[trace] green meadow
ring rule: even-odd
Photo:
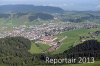
[[[52,52],[55,54],[61,53],[68,49],[72,46],[74,46],[80,43],[79,36],[88,36],[89,34],[87,33],[92,32],[94,32],[98,30],[100,30],[100,29],[96,28],[97,29],[79,29],[70,31],[66,31],[62,33],[57,35],[57,36],[59,39],[59,40],[66,36],[68,37],[63,41],[61,47],[60,45],[60,49],[59,47],[56,51]],[[97,40],[100,41],[100,37],[96,37]]]
[[[42,53],[46,51],[47,51],[47,49],[51,46],[44,44],[37,44],[34,42],[33,41],[30,49],[29,52],[33,54],[37,54]]]

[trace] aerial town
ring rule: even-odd
[[[18,27],[12,27],[12,30],[8,30],[7,32],[7,27],[2,27],[2,31],[0,33],[0,38],[3,38],[8,36],[12,37],[17,36],[21,36],[29,39],[30,40],[35,40],[37,44],[38,43],[49,44],[51,46],[56,45],[57,44],[56,39],[58,38],[54,36],[65,31],[68,31],[78,29],[84,28],[85,29],[95,28],[98,27],[96,24],[90,23],[73,23],[67,22],[65,23],[47,23],[40,25],[34,25],[30,26],[22,25]]]

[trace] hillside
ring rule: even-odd
[[[50,14],[44,13],[9,13],[5,14],[7,13],[4,13],[0,14],[0,25],[9,25],[10,26],[19,25],[17,26],[22,25],[28,25],[29,24],[30,25],[42,23],[42,21],[45,22],[45,21],[54,20],[54,16]]]
[[[55,51],[53,52],[54,54],[63,53],[64,51],[69,49],[69,48],[78,44],[81,43],[80,38],[80,36],[89,36],[91,35],[87,33],[92,32],[94,32],[100,30],[100,29],[77,29],[79,30],[67,31],[66,31],[62,33],[57,35],[57,36],[59,39],[59,40],[63,38],[65,36],[69,37],[67,38],[63,41],[61,46]],[[96,36],[96,40],[100,41],[100,37],[98,36]],[[91,37],[90,39],[92,39]],[[86,40],[88,40],[87,38]]]
[[[0,64],[4,66],[12,65],[16,66],[14,65],[22,66],[24,61],[24,65],[25,63],[26,65],[27,61],[32,61],[30,60],[32,56],[31,55],[28,51],[28,48],[29,50],[31,46],[31,42],[29,40],[22,37],[8,37],[4,38],[1,38],[0,41]]]
[[[61,21],[68,22],[73,22],[77,23],[82,22],[93,22],[100,23],[99,20],[100,22],[100,11],[67,11],[63,14],[59,15],[59,17],[58,17]]]
[[[58,12],[52,13],[42,12],[42,11],[40,7],[39,9],[41,10],[41,12],[33,12],[35,11],[29,12],[31,11],[25,12],[21,12],[20,11],[18,12],[13,11],[15,12],[8,12],[10,11],[6,10],[7,13],[0,13],[0,25],[6,26],[4,25],[8,26],[6,25],[13,26],[18,25],[16,26],[23,25],[32,25],[36,24],[34,25],[40,24],[52,22],[69,22],[76,23],[80,23],[84,22],[85,23],[90,22],[99,24],[98,23],[100,24],[99,20],[100,22],[100,12],[96,11],[95,12],[87,11],[88,12],[83,11],[81,12],[77,11],[77,12],[74,11],[70,12],[72,11],[68,12],[63,12],[62,14],[60,13],[56,13]],[[18,9],[20,8],[19,6]]]

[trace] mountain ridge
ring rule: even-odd
[[[41,6],[27,5],[1,5],[0,8],[0,13],[13,12],[37,12],[50,13],[63,13],[64,11],[64,10],[58,7],[46,6]]]

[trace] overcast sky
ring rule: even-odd
[[[60,7],[67,10],[100,10],[100,0],[0,0],[0,5],[13,4],[28,4],[37,5],[50,6],[55,6]]]

